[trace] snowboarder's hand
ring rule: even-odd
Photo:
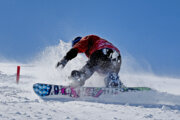
[[[60,68],[64,68],[68,61],[69,60],[67,60],[63,58],[62,60],[57,63],[56,68],[60,66],[62,67]]]

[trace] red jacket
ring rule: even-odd
[[[121,52],[111,43],[106,40],[99,37],[95,35],[89,35],[84,37],[79,41],[79,42],[75,44],[73,48],[77,49],[78,51],[78,53],[85,53],[87,57],[90,57],[92,54],[94,52],[101,49],[106,48],[114,49],[115,50],[119,53]]]

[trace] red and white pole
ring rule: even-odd
[[[18,84],[19,83],[20,75],[20,66],[17,66],[17,70],[16,83]]]

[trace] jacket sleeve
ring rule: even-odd
[[[78,53],[78,50],[74,48],[70,49],[72,50],[69,50],[64,58],[65,59],[69,61],[70,60],[76,57]]]

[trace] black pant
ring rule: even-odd
[[[76,70],[72,71],[71,76],[73,79],[77,79],[81,82],[80,84],[81,86],[84,85],[84,82],[93,75],[94,72],[96,72],[100,74],[108,75],[110,73],[116,73],[118,76],[119,70],[120,72],[121,60],[121,55],[117,52],[115,50],[109,49],[105,48],[107,49],[102,49],[94,52],[90,57],[90,58],[87,62],[85,66],[83,66],[83,68],[79,70]]]

